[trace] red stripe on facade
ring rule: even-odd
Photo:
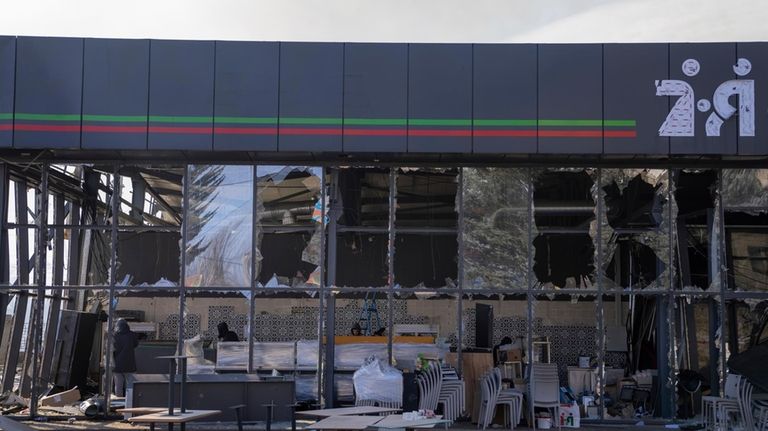
[[[230,134],[235,135],[239,134],[246,135],[277,135],[277,128],[271,127],[261,127],[263,128],[255,127],[214,127],[214,133],[219,134]]]
[[[85,132],[95,132],[118,133],[147,133],[147,126],[114,126],[92,125],[84,125],[81,129]]]
[[[158,126],[150,126],[147,130],[151,133],[167,133],[190,134],[213,134],[213,127],[180,127]]]
[[[408,136],[414,136],[418,137],[422,136],[439,137],[472,137],[472,130],[445,130],[423,129],[408,129]]]
[[[407,130],[403,129],[364,129],[344,128],[344,135],[351,136],[407,136]]]
[[[31,131],[54,132],[80,132],[81,128],[80,124],[74,125],[67,125],[27,124],[15,124],[14,129],[18,131]]]
[[[637,135],[635,130],[622,130],[618,131],[605,131],[604,133],[604,137],[625,138],[636,138]]]
[[[342,135],[342,129],[338,128],[280,128],[278,132],[282,135]]]
[[[13,125],[11,124],[0,124],[0,131],[9,131],[13,130]]]
[[[473,130],[473,136],[482,137],[537,137],[537,130]]]

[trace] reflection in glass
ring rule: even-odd
[[[118,171],[121,176],[120,211],[120,225],[171,226],[180,226],[182,218],[182,191],[184,176],[184,168],[173,166],[121,166]]]
[[[324,210],[322,200],[322,167],[288,166],[257,166],[257,236],[258,240],[256,258],[257,280],[259,285],[270,287],[298,287],[305,286],[318,287],[320,279],[322,216]]]
[[[186,260],[186,276],[185,285],[193,287],[205,286],[228,287],[248,287],[251,283],[252,217],[253,213],[253,169],[247,166],[203,165],[189,165],[187,175],[190,182],[188,189],[189,197]]]
[[[389,216],[389,170],[381,168],[339,168],[338,173],[338,189],[343,210],[338,223],[345,226],[373,226],[384,227],[388,226]]]
[[[731,289],[750,291],[768,291],[768,169],[723,169],[722,174],[722,197],[724,213],[725,238],[728,268],[728,282]]]
[[[464,222],[463,238],[464,252],[464,288],[492,288],[527,289],[528,229],[528,169],[480,168],[464,168],[462,189]]]
[[[458,182],[458,174],[456,169],[404,168],[399,168],[397,175],[396,185],[397,193],[397,204],[395,214],[395,220],[396,226],[440,227],[457,227],[458,213],[456,207],[456,197]]]

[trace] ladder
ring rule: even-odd
[[[370,336],[380,328],[381,326],[375,298],[375,292],[367,292],[361,312],[359,320],[362,335]],[[375,323],[375,327],[371,326]]]

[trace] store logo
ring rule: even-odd
[[[748,79],[737,79],[726,81],[719,85],[715,91],[711,101],[703,98],[696,101],[693,88],[687,82],[680,80],[655,80],[656,96],[679,96],[679,97],[659,129],[659,136],[680,137],[693,137],[695,133],[695,108],[704,113],[713,109],[706,121],[705,128],[706,136],[720,136],[720,130],[723,123],[738,113],[739,125],[739,136],[755,136],[755,123],[754,80]],[[732,69],[738,76],[743,77],[750,73],[752,66],[749,60],[740,57]],[[690,77],[696,76],[700,71],[700,63],[694,59],[687,59],[682,64],[683,73]],[[738,96],[738,107],[731,105],[729,98],[734,95]]]

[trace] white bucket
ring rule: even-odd
[[[547,418],[539,417],[541,418],[537,418],[537,427],[540,429],[551,429],[552,425],[552,420],[551,418]]]

